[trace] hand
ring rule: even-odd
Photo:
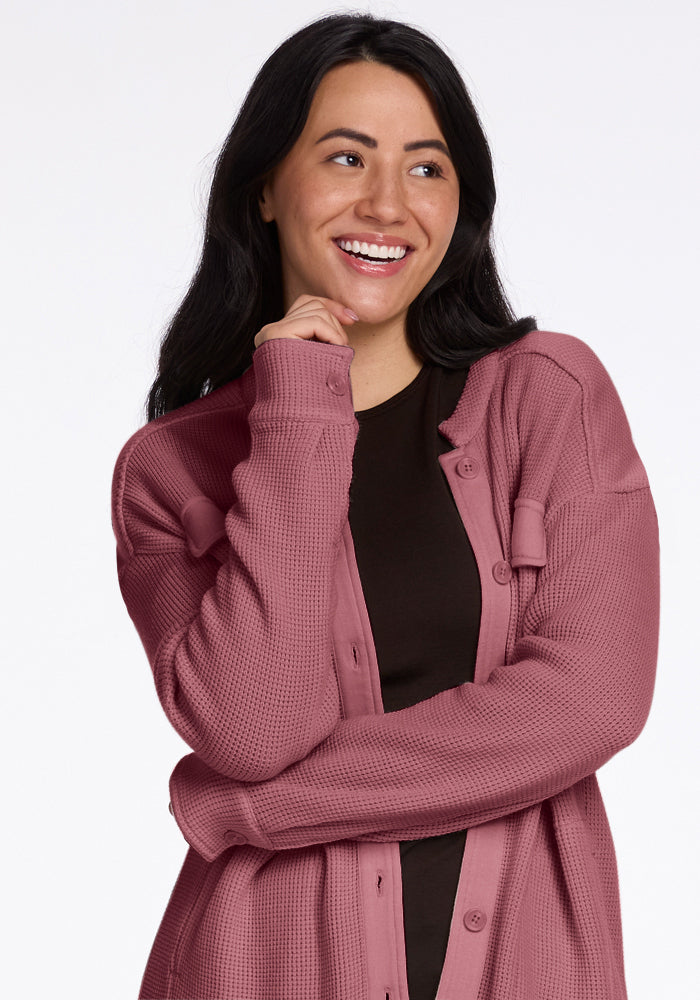
[[[326,298],[304,294],[297,298],[283,318],[277,322],[265,325],[254,337],[254,347],[259,348],[264,341],[279,338],[315,340],[348,347],[348,338],[341,324],[348,325],[355,323],[358,317],[339,302]]]

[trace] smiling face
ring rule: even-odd
[[[459,181],[438,122],[426,93],[414,79],[381,63],[355,62],[334,68],[326,74],[315,93],[305,127],[290,152],[278,166],[263,189],[262,218],[277,225],[281,253],[285,310],[303,293],[331,298],[354,310],[364,323],[405,322],[406,310],[438,268],[450,242],[459,210]]]

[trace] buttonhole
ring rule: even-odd
[[[379,871],[377,873],[377,882],[376,884],[377,894],[380,895],[382,894],[382,889],[383,873]]]
[[[357,670],[359,667],[359,658],[358,649],[356,645],[352,643],[352,653],[354,662],[354,666]]]

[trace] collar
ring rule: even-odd
[[[502,349],[495,349],[487,355],[479,359],[470,366],[463,392],[452,414],[438,426],[440,431],[456,448],[467,444],[475,435],[484,418],[498,372],[500,362],[499,355]],[[223,386],[199,400],[199,404],[207,407],[206,400],[220,404],[222,395],[232,401],[237,398],[248,413],[255,402],[255,381],[252,363],[236,380]]]
[[[484,418],[499,366],[499,351],[495,350],[473,363],[470,367],[463,392],[453,413],[438,426],[440,431],[456,448],[467,444],[475,435]]]

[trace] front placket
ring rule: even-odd
[[[367,1000],[409,1000],[405,955],[400,851],[398,843],[357,842],[359,885],[365,935],[365,950],[367,970]],[[383,712],[380,676],[367,608],[361,584],[350,526],[346,521],[337,566],[337,601],[334,618],[333,641],[338,681],[345,717]]]
[[[438,456],[476,558],[481,583],[482,603],[474,682],[483,684],[496,664],[504,662],[511,603],[510,585],[512,570],[504,555],[494,515],[485,456],[472,444]],[[457,889],[447,949],[436,1000],[475,1000],[483,973],[492,927],[505,838],[505,819],[496,819],[468,830]],[[357,842],[359,875],[365,929],[369,1000],[408,1000],[399,843]],[[343,709],[346,716],[383,712],[380,676],[367,608],[364,598],[349,523],[345,524],[338,563],[337,600],[334,621],[334,650]]]
[[[474,683],[484,683],[497,665],[504,663],[511,606],[512,567],[505,557],[495,518],[485,456],[481,448],[474,441],[466,446],[438,456],[475,555],[481,584],[481,616],[474,677]],[[504,852],[506,819],[499,818],[468,829],[445,958],[436,1000],[476,1000],[486,961],[489,941],[493,930],[496,898]]]

